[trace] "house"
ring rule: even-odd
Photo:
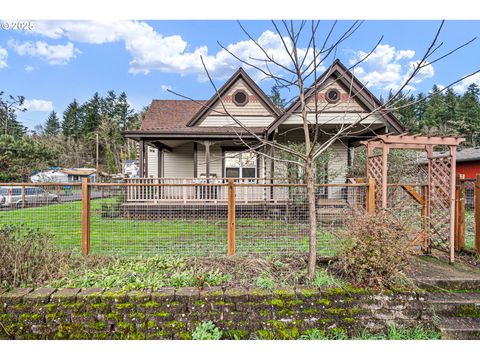
[[[64,169],[58,168],[56,169],[38,173],[32,176],[31,179],[32,182],[81,182],[83,178],[88,177],[94,182],[96,178],[96,169],[90,168],[72,168]]]
[[[153,100],[139,130],[123,132],[126,137],[139,142],[139,165],[141,178],[183,179],[208,178],[236,178],[248,181],[287,177],[285,163],[275,159],[277,150],[260,145],[259,138],[274,140],[280,143],[293,142],[302,142],[303,136],[302,122],[299,112],[300,101],[293,102],[284,112],[277,108],[249,75],[240,67],[209,100]],[[344,124],[353,123],[380,106],[380,101],[337,59],[318,79],[315,85],[306,90],[305,95],[309,108],[308,119],[315,124],[314,94],[316,89],[319,107],[323,108],[317,120],[323,133],[318,141],[325,141],[331,138],[328,134]],[[352,150],[360,141],[379,134],[404,132],[403,128],[392,114],[382,111],[372,115],[357,125],[350,134],[332,142],[328,171],[335,174],[324,181],[344,183],[347,168],[352,160]],[[225,109],[240,122],[242,126],[225,113]],[[248,149],[257,146],[257,151],[253,152]]]

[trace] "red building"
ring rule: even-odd
[[[475,178],[476,174],[480,174],[480,148],[466,148],[457,152],[457,157],[456,170],[457,174],[464,174],[466,178]]]

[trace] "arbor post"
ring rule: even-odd
[[[367,196],[367,200],[366,207],[367,213],[372,214],[375,212],[375,193],[376,189],[374,188],[376,187],[375,180],[369,176],[368,181]]]

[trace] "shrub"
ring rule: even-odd
[[[269,290],[273,290],[273,289],[275,286],[275,282],[271,275],[267,273],[262,273],[261,275],[256,278],[254,284],[258,287]]]
[[[192,334],[192,339],[195,340],[220,340],[223,334],[223,332],[218,328],[216,326],[212,321],[207,321],[209,322],[203,322],[198,325],[195,329]]]
[[[406,278],[403,271],[408,264],[410,256],[410,248],[406,228],[401,221],[388,212],[382,212],[374,214],[357,214],[352,218],[347,230],[342,231],[343,238],[340,246],[338,266],[344,275],[351,281],[354,286],[363,286],[377,288],[398,288],[405,284]]]
[[[29,228],[24,225],[8,225],[6,226],[0,226],[0,271],[1,287],[7,288],[25,286],[37,286],[60,275],[70,258],[70,254],[65,252],[60,252],[53,247],[48,234],[39,230]]]

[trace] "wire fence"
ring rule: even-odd
[[[387,187],[387,208],[391,214],[396,217],[405,225],[408,239],[411,242],[416,240],[421,241],[422,232],[426,231],[425,226],[425,191],[425,186],[418,184],[389,184]],[[419,242],[417,243],[419,250],[426,245]]]
[[[464,211],[465,241],[465,248],[471,250],[475,250],[475,219],[474,215],[475,211],[475,179],[463,179],[464,187],[464,201],[465,207]]]
[[[29,229],[36,229],[48,233],[52,238],[57,246],[62,249],[80,252],[81,248],[80,240],[82,231],[81,226],[82,211],[81,204],[82,195],[81,184],[75,183],[69,183],[47,184],[39,186],[32,183],[27,185],[5,184],[0,184],[0,226],[21,225]],[[93,193],[92,196],[100,196]]]
[[[223,181],[216,181],[211,183],[179,181],[166,182],[162,180],[137,183],[91,183],[82,189],[82,184],[0,184],[3,195],[0,199],[0,226],[20,224],[47,232],[60,248],[80,252],[87,231],[90,252],[94,254],[144,255],[220,256],[228,253],[232,227],[229,221],[229,184]],[[236,254],[247,255],[253,254],[260,255],[300,254],[309,252],[309,216],[307,202],[306,186],[301,184],[289,184],[279,181],[242,181],[234,184],[234,208],[235,218],[233,228]],[[354,212],[365,210],[368,184],[325,184],[315,186],[315,197],[317,212],[317,232],[318,254],[322,256],[332,256],[337,253],[339,241],[335,234],[337,230],[347,227]]]

